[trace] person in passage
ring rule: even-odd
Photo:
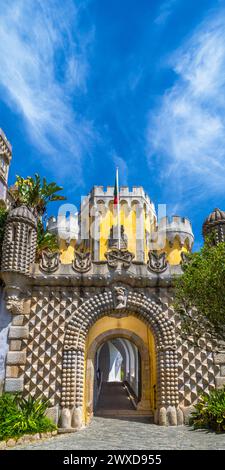
[[[101,372],[99,366],[96,373],[97,383],[98,389],[100,387],[101,379]]]

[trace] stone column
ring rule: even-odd
[[[61,415],[61,424],[62,428],[68,429],[72,428],[77,429],[81,428],[83,424],[82,419],[82,414],[84,386],[84,351],[80,349],[72,347],[70,348],[65,346],[63,361],[62,386]]]
[[[158,412],[158,416],[155,416],[155,420],[161,425],[174,425],[183,424],[183,416],[182,412],[179,408],[178,380],[177,363],[177,354],[175,348],[167,346],[161,348],[158,354],[158,359],[157,363],[158,369],[158,382],[157,386],[158,390],[158,401],[157,406]]]
[[[24,380],[22,366],[24,366],[26,362],[26,352],[22,348],[22,341],[28,338],[28,327],[24,325],[24,314],[28,313],[30,308],[30,302],[21,298],[21,293],[19,288],[14,286],[15,287],[7,287],[5,295],[6,299],[6,308],[12,315],[12,322],[8,332],[9,350],[6,359],[6,371],[4,388],[6,392],[23,392]]]
[[[216,388],[222,388],[225,384],[225,347],[223,350],[219,350],[218,353],[214,353],[214,358],[215,368],[216,366],[218,371],[219,369],[219,373],[215,380],[216,386]]]
[[[72,427],[76,429],[78,429],[82,428],[83,424],[83,418],[82,414],[83,414],[82,410],[83,406],[84,386],[84,350],[79,349],[77,350],[76,367],[76,388],[75,407],[73,411],[72,420]]]

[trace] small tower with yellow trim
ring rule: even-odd
[[[194,235],[193,235],[191,222],[187,218],[178,216],[172,216],[171,218],[167,217],[162,218],[159,223],[158,228],[158,232],[159,238],[165,236],[165,244],[164,248],[160,250],[165,252],[167,256],[167,260],[169,264],[174,265],[180,264],[181,260],[181,254],[182,252],[186,253],[191,251],[194,241]]]

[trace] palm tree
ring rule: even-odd
[[[37,261],[41,256],[42,251],[52,252],[59,252],[59,246],[58,242],[57,235],[51,233],[45,229],[43,224],[41,220],[38,220],[37,227],[37,244],[36,257]]]
[[[36,216],[40,218],[46,213],[46,209],[49,202],[64,200],[66,199],[65,197],[57,194],[55,194],[63,189],[60,185],[59,187],[55,182],[47,183],[46,178],[41,179],[40,175],[36,173],[34,176],[34,178],[29,176],[26,178],[17,175],[15,184],[11,187],[9,191],[13,198],[16,206],[24,204],[31,208]]]
[[[15,206],[25,205],[31,209],[37,218],[37,257],[38,259],[43,251],[49,251],[54,252],[59,250],[57,236],[51,233],[46,230],[43,221],[43,217],[46,213],[49,202],[64,200],[67,198],[58,194],[57,193],[63,189],[54,182],[48,183],[45,178],[41,179],[40,175],[36,173],[33,178],[29,176],[25,178],[17,175],[15,184],[9,190],[10,193],[14,201]]]

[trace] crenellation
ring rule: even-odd
[[[32,210],[23,205],[9,210],[4,238],[1,277],[5,285],[5,303],[7,315],[13,315],[8,330],[9,351],[6,356],[4,390],[11,392],[22,392],[23,396],[48,399],[51,404],[50,414],[65,431],[76,430],[88,424],[96,410],[103,389],[96,391],[98,376],[97,364],[105,367],[106,383],[110,383],[109,374],[120,370],[120,382],[123,374],[136,395],[138,408],[132,411],[135,418],[143,413],[154,418],[155,424],[174,426],[183,424],[201,392],[207,392],[223,385],[225,381],[225,353],[221,350],[214,352],[211,338],[202,337],[198,347],[182,337],[180,316],[173,310],[174,277],[182,275],[181,254],[190,252],[194,239],[191,223],[186,217],[175,216],[162,218],[157,225],[157,220],[154,205],[142,187],[120,186],[121,206],[126,205],[130,208],[126,213],[121,211],[122,222],[120,247],[111,232],[114,214],[111,209],[115,187],[94,186],[90,193],[82,200],[81,208],[85,208],[89,223],[91,216],[102,229],[100,242],[94,246],[94,257],[90,240],[82,240],[71,224],[76,220],[75,216],[66,217],[61,211],[58,217],[49,217],[47,224],[48,231],[62,237],[67,243],[61,245],[69,257],[60,258],[59,253],[42,253],[39,262],[35,262],[37,243],[37,220]],[[151,238],[153,222],[156,227],[156,234],[166,233],[165,248],[156,249],[147,244],[146,232]],[[217,234],[221,235],[221,225],[225,226],[225,214],[217,209],[207,218],[209,226],[219,225]],[[94,211],[100,201],[105,208],[99,220]],[[143,227],[144,237],[139,244],[136,229],[139,225]],[[0,144],[2,139],[5,153],[11,150],[0,130]],[[140,208],[140,221],[135,207],[138,203]],[[100,365],[101,354],[108,349]],[[111,220],[111,224],[106,230],[106,224]]]

